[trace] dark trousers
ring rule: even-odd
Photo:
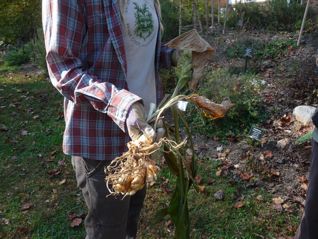
[[[304,239],[318,239],[318,143],[313,140],[312,145],[312,160],[310,169],[309,180],[309,184],[306,198],[305,211],[304,215],[301,222],[299,233],[295,238]]]
[[[85,159],[81,157],[72,157],[72,163],[75,170],[77,183],[78,187],[82,190],[83,196],[88,209],[88,212],[85,221],[86,239],[124,239],[126,236],[135,238],[137,233],[138,220],[145,196],[146,192],[146,189],[139,191],[134,195],[130,197],[128,196],[124,198],[121,196],[108,196],[109,192],[106,186],[105,179],[104,167],[111,163],[108,161],[100,161]]]

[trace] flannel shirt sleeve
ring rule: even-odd
[[[173,65],[172,62],[172,55],[175,50],[175,49],[167,47],[168,46],[162,45],[160,49],[160,53],[159,66],[162,68],[169,68]]]
[[[128,111],[131,105],[135,102],[142,99],[138,96],[124,89],[119,89],[113,84],[103,81],[95,76],[88,73],[83,69],[83,63],[80,59],[80,52],[82,45],[82,40],[85,34],[85,21],[82,6],[79,0],[42,0],[42,20],[45,39],[46,55],[46,60],[51,81],[53,85],[62,95],[76,104],[84,102],[88,102],[98,111],[108,114],[117,125],[125,132],[125,123]]]

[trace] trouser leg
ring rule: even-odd
[[[85,221],[86,239],[124,239],[126,235],[127,218],[130,205],[130,197],[124,197],[126,198],[112,196],[106,197],[109,193],[106,186],[104,178],[105,178],[104,167],[109,162],[84,159],[80,157],[72,157],[73,164],[75,169],[78,187],[82,190],[83,196],[87,206],[88,212]]]
[[[300,233],[299,238],[302,239],[318,239],[318,146],[317,142],[313,141],[312,146],[312,160],[310,169],[309,180],[309,184],[306,198],[305,211],[304,216],[301,223],[300,229]]]
[[[126,230],[128,238],[129,237],[136,238],[138,226],[139,216],[140,218],[140,213],[142,208],[146,193],[146,188],[145,186],[142,190],[138,191],[137,192],[135,195],[131,196],[130,201],[128,216],[127,226],[127,230]]]

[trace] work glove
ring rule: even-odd
[[[154,142],[156,136],[155,131],[146,121],[145,114],[144,106],[139,102],[137,102],[132,104],[128,112],[127,118],[126,121],[127,130],[130,137],[133,141],[138,140],[143,134],[147,140],[151,143]]]

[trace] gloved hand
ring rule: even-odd
[[[155,131],[146,121],[145,114],[144,106],[139,102],[136,102],[130,107],[126,121],[127,130],[129,135],[132,140],[138,140],[140,136],[144,135],[150,142],[154,141],[156,136]]]
[[[318,128],[318,110],[316,110],[312,117],[312,121],[316,128]]]

